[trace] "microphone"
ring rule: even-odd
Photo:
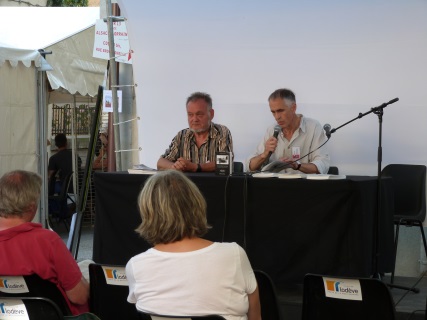
[[[274,128],[273,138],[274,136],[277,140],[277,138],[282,129],[280,125],[276,125]],[[270,158],[272,154],[272,151],[270,151],[266,159],[265,160],[264,165],[268,164]]]
[[[395,98],[387,102],[385,102],[379,106],[371,109],[373,110],[374,111],[375,111],[379,109],[384,108],[387,106],[396,102],[399,101],[399,98]]]
[[[328,139],[330,138],[331,134],[331,125],[329,124],[325,124],[323,127],[323,128],[325,131],[325,133]]]
[[[388,102],[387,101],[387,105],[392,104],[400,100],[398,99],[400,98],[395,98],[393,99]]]

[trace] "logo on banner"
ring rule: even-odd
[[[359,280],[355,279],[340,279],[323,277],[324,287],[326,296],[332,298],[351,300],[362,300],[362,293]]]
[[[128,286],[128,283],[125,271],[125,267],[110,267],[102,266],[103,269],[107,284],[113,285],[117,285]]]
[[[1,303],[0,304],[0,319],[10,319],[21,320],[19,319],[25,320],[23,319],[28,320],[29,318],[26,308],[22,300],[18,299],[11,299],[13,300],[8,300]]]
[[[30,291],[29,290],[23,277],[21,276],[1,276],[0,279],[0,292],[9,293],[27,293]]]

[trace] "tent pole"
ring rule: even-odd
[[[110,65],[111,69],[110,78],[110,87],[112,91],[113,120],[114,132],[114,140],[116,155],[116,171],[122,171],[121,158],[120,133],[120,128],[115,124],[119,123],[118,103],[117,92],[117,65],[115,59],[115,52],[114,33],[113,22],[115,21],[115,17],[113,17],[111,0],[107,0],[107,23],[108,29],[109,49]]]
[[[39,207],[40,219],[39,221],[45,228],[47,224],[48,210],[48,190],[47,167],[48,166],[47,159],[47,144],[46,127],[47,129],[46,120],[46,110],[47,106],[46,101],[46,88],[45,86],[46,72],[40,68],[37,72],[38,92],[37,121],[38,150],[38,155],[39,159],[38,164],[38,171],[42,178],[42,185],[40,201]]]

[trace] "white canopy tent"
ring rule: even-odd
[[[94,25],[99,16],[99,8],[16,8],[1,8],[3,17],[0,23],[0,114],[2,129],[0,140],[0,175],[15,169],[21,169],[38,172],[46,179],[47,159],[46,143],[47,113],[46,78],[55,91],[49,94],[49,102],[74,102],[85,96],[93,97],[97,94],[98,86],[102,84],[107,62],[92,57],[92,49],[94,37]],[[44,60],[37,49],[43,49],[47,52],[52,51]],[[42,202],[40,209],[43,217],[39,220],[44,222],[45,204]],[[45,72],[46,59],[51,67],[51,71]],[[42,199],[46,199],[47,184],[46,180]]]

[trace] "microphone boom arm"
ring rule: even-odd
[[[399,98],[394,98],[388,102],[384,103],[379,106],[371,108],[371,110],[367,112],[363,113],[359,113],[359,115],[353,119],[343,124],[336,128],[331,129],[330,133],[332,134],[341,128],[345,126],[358,119],[360,119],[367,115],[371,113],[374,113],[378,115],[383,113],[383,109],[388,106],[388,105],[396,102],[399,101]]]

